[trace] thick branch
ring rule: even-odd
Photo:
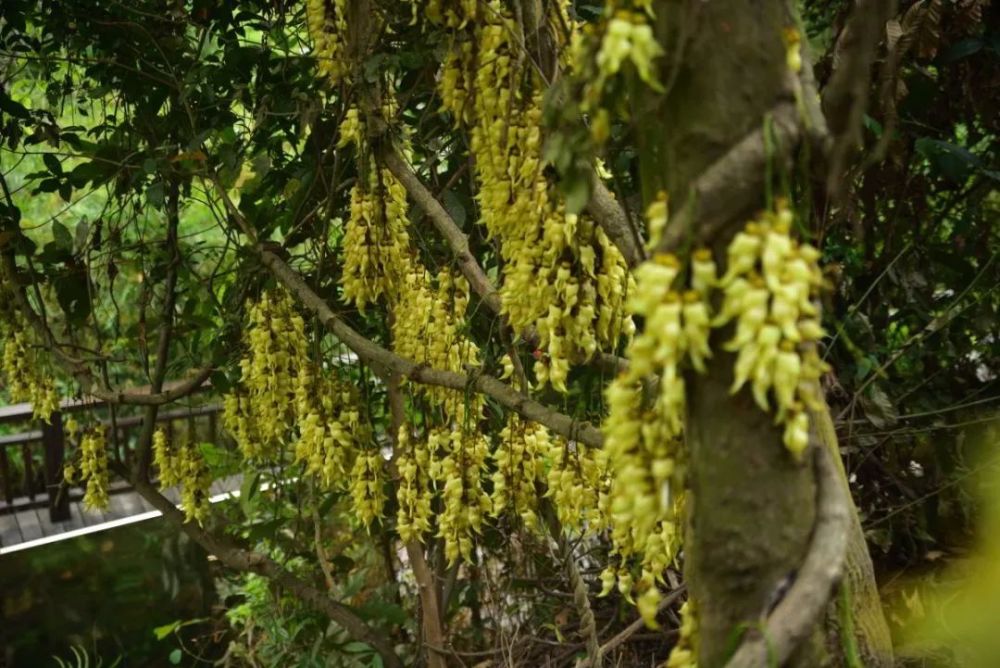
[[[595,171],[591,171],[591,195],[587,205],[587,210],[621,252],[629,267],[634,267],[646,259],[644,250],[638,243],[632,226],[623,208],[604,184]]]
[[[471,252],[467,237],[459,228],[450,215],[420,180],[411,167],[394,148],[390,147],[382,155],[383,162],[404,187],[417,205],[426,212],[438,231],[447,242],[459,265],[460,269],[472,288],[492,311],[499,313],[501,306],[499,294]]]
[[[243,572],[253,572],[269,578],[293,594],[306,604],[323,613],[346,630],[352,637],[367,643],[377,651],[386,665],[392,668],[402,668],[403,664],[396,654],[388,637],[365,623],[351,608],[332,599],[315,586],[294,576],[268,556],[245,548],[228,539],[206,530],[195,523],[184,521],[184,514],[168,499],[146,480],[134,478],[132,482],[137,492],[166,518],[229,568]]]
[[[320,322],[363,360],[380,370],[380,375],[388,376],[395,373],[415,382],[458,390],[472,389],[490,396],[499,403],[528,419],[544,425],[553,431],[568,438],[577,440],[591,447],[601,447],[603,440],[599,429],[587,423],[581,423],[538,402],[525,397],[503,382],[473,369],[468,375],[456,372],[434,369],[397,355],[364,337],[340,319],[323,299],[316,294],[294,270],[277,255],[259,244],[255,249],[263,262],[275,276],[299,301],[316,315]]]
[[[769,161],[778,166],[786,166],[801,137],[801,130],[797,109],[793,103],[787,102],[776,106],[770,115],[770,131],[766,126],[752,131],[699,175],[677,213],[673,215],[657,250],[663,252],[676,251],[686,243],[701,245],[723,237],[727,227],[741,220],[734,215],[759,203]]]
[[[841,576],[844,564],[850,519],[850,508],[839,480],[837,469],[829,449],[814,439],[813,450],[817,480],[817,516],[810,547],[792,587],[769,617],[762,635],[755,633],[744,641],[727,664],[727,668],[763,668],[774,665],[784,665],[790,656],[813,631],[826,610],[836,584]]]

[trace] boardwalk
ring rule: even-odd
[[[65,538],[106,530],[124,524],[157,517],[161,514],[152,508],[137,492],[124,487],[110,495],[109,508],[105,511],[85,510],[78,498],[70,501],[70,519],[59,522],[50,522],[48,510],[44,507],[25,507],[0,515],[0,554],[30,548]],[[213,503],[232,496],[238,496],[241,476],[231,476],[214,482],[210,488]],[[165,496],[178,504],[179,496],[176,487],[164,491]]]

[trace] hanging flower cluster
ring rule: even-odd
[[[615,475],[611,490],[611,535],[614,548],[623,562],[618,574],[619,587],[626,594],[632,583],[626,562],[635,556],[640,557],[642,569],[641,583],[646,602],[655,610],[655,582],[678,550],[680,534],[676,521],[683,502],[683,460],[680,444],[685,406],[685,391],[682,363],[702,370],[709,348],[710,321],[707,286],[703,292],[693,289],[681,294],[677,288],[683,270],[676,256],[661,253],[636,269],[636,288],[628,303],[630,312],[645,319],[644,329],[631,343],[627,352],[630,361],[628,369],[612,381],[606,393],[611,413],[605,423],[606,447]],[[693,284],[714,280],[714,266],[703,266],[691,271]],[[605,589],[610,590],[611,576],[605,575]],[[656,378],[655,388],[647,387],[650,378]]]
[[[396,528],[403,542],[422,541],[425,534],[430,533],[433,495],[431,475],[431,454],[427,440],[411,436],[409,425],[403,424],[399,429],[396,446],[396,463],[400,481],[397,490],[398,511]]]
[[[544,479],[544,459],[554,447],[553,440],[547,428],[537,423],[524,421],[519,415],[512,414],[501,433],[493,457],[497,468],[492,476],[493,485],[491,513],[495,518],[508,511],[518,514],[527,529],[539,529],[537,484]]]
[[[428,449],[431,454],[430,473],[439,489],[443,508],[438,518],[438,536],[444,539],[444,555],[450,564],[461,558],[470,560],[474,536],[481,531],[484,517],[491,511],[492,503],[483,486],[489,454],[489,442],[484,434],[455,426],[451,428],[434,428],[428,436]]]
[[[106,437],[103,426],[87,431],[82,437],[80,443],[80,479],[86,483],[83,504],[87,508],[104,510],[108,508],[109,500],[108,492],[109,484]]]
[[[347,0],[306,0],[306,13],[309,35],[313,42],[318,71],[333,85],[337,84],[349,71],[345,52],[346,48],[345,39],[347,27],[346,18]]]
[[[355,304],[361,310],[382,298],[392,301],[407,276],[410,264],[406,193],[405,189],[388,169],[371,169],[368,179],[360,178],[351,190],[351,214],[346,226],[343,242],[344,260],[342,291],[344,301]]]
[[[158,428],[153,437],[152,445],[155,465],[159,471],[159,480],[161,488],[181,485],[181,506],[187,522],[196,521],[201,525],[208,514],[210,486],[212,482],[211,473],[202,454],[196,445],[188,440],[176,446],[170,444],[165,430]]]
[[[52,413],[59,409],[59,398],[53,379],[44,372],[46,359],[38,352],[40,347],[33,344],[31,331],[3,284],[5,278],[0,274],[0,342],[2,349],[0,360],[0,374],[5,380],[9,398],[13,402],[31,402],[34,418],[49,422]]]
[[[607,495],[610,481],[607,453],[600,449],[592,449],[577,441],[568,441],[561,437],[550,437],[548,441],[548,470],[545,478],[547,487],[546,496],[551,499],[561,526],[565,530],[581,533],[595,533],[606,528],[610,522],[607,513]]]
[[[572,98],[579,100],[579,111],[589,119],[590,144],[586,147],[599,152],[610,136],[612,115],[621,111],[620,106],[613,102],[614,93],[622,89],[623,72],[628,70],[627,63],[643,83],[659,93],[664,91],[659,80],[656,61],[663,55],[663,49],[656,40],[651,23],[653,13],[650,0],[609,0],[605,5],[604,18],[596,22],[584,24],[581,29],[573,31],[567,53],[567,66],[576,85],[576,91]]]
[[[671,652],[666,663],[666,668],[697,668],[698,644],[698,625],[694,603],[689,597],[681,607],[681,622],[678,640]]]
[[[599,76],[594,85],[598,90],[602,88],[606,80],[619,72],[624,62],[630,61],[641,80],[655,90],[662,91],[662,87],[656,79],[653,61],[663,53],[663,49],[656,40],[652,28],[648,22],[648,14],[641,12],[632,12],[623,9],[613,13],[607,23],[596,58]]]
[[[312,365],[306,365],[300,372],[295,400],[299,435],[294,450],[296,460],[305,463],[307,474],[316,477],[325,489],[342,489],[352,465],[351,459],[359,448],[372,441],[371,426],[363,419],[360,407],[360,398],[355,388],[337,379],[328,377],[316,371]]]
[[[465,40],[460,35],[445,63],[438,87],[446,109],[457,121],[470,125],[471,148],[474,155],[482,222],[490,236],[499,240],[502,262],[501,300],[503,312],[518,333],[535,327],[539,338],[539,354],[534,369],[538,380],[564,392],[570,365],[588,360],[598,350],[613,350],[621,335],[631,335],[631,321],[624,316],[623,301],[628,285],[625,261],[617,249],[589,217],[568,214],[543,173],[542,136],[542,81],[518,58],[519,46],[511,40],[518,32],[515,20],[499,2],[489,2]]]
[[[735,321],[735,335],[723,348],[737,353],[732,390],[734,394],[749,382],[755,402],[765,411],[771,411],[769,397],[774,396],[776,422],[784,426],[784,445],[799,459],[809,443],[809,421],[807,409],[821,409],[816,382],[827,369],[816,350],[816,342],[824,336],[815,302],[823,282],[818,250],[808,244],[798,242],[790,236],[793,214],[786,200],[778,200],[774,211],[764,212],[736,235],[728,248],[728,269],[718,282],[725,295],[721,310],[712,322],[713,327],[721,327]]]
[[[432,368],[462,372],[469,366],[479,366],[480,348],[463,332],[470,296],[468,281],[456,278],[450,270],[442,269],[433,279],[420,262],[414,258],[393,309],[394,318],[392,329],[395,352],[404,357],[427,365]],[[463,421],[467,416],[477,419],[482,411],[483,401],[482,394],[446,388],[419,385],[417,390],[434,405],[441,407],[447,417]]]
[[[295,311],[291,296],[281,290],[263,293],[258,301],[247,306],[248,322],[244,334],[247,355],[241,360],[242,378],[238,387],[224,398],[224,425],[233,434],[245,458],[274,461],[278,457],[285,442],[294,442],[294,459],[304,464],[306,474],[315,477],[324,489],[350,491],[359,517],[367,525],[380,516],[384,505],[383,474],[384,461],[379,452],[371,448],[374,440],[371,424],[364,416],[357,389],[322,370],[308,358],[303,319]]]
[[[240,362],[242,377],[239,390],[224,397],[223,423],[236,439],[244,456],[249,459],[273,459],[281,448],[286,431],[296,423],[296,404],[294,400],[301,372],[308,365],[307,348],[303,320],[295,310],[291,297],[283,291],[264,292],[258,301],[247,305],[248,323],[243,335],[246,354]]]
[[[380,451],[374,448],[357,453],[350,475],[349,489],[353,504],[354,511],[366,527],[370,527],[375,519],[381,518],[386,499],[384,488],[383,468],[385,461]]]

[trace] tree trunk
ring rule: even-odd
[[[720,349],[731,333],[723,331],[713,341],[715,355],[705,374],[689,377],[688,434],[690,500],[684,569],[699,617],[699,666],[709,668],[724,665],[744,632],[759,628],[795,573],[807,550],[816,512],[816,485],[812,466],[794,461],[782,444],[780,428],[755,405],[747,389],[732,397],[729,392],[734,356]],[[660,79],[667,89],[667,96],[645,93],[634,114],[640,148],[643,195],[647,200],[661,189],[668,191],[675,208],[685,204],[696,178],[738,142],[764,126],[769,112],[781,103],[794,102],[794,76],[788,68],[782,30],[798,24],[787,3],[740,0],[685,1],[663,0],[655,4],[657,36],[666,53],[661,60]],[[847,577],[854,595],[852,625],[867,666],[889,665],[879,658],[891,655],[860,524],[856,522],[848,552]],[[726,214],[729,231],[711,240],[717,251],[724,249],[733,232],[765,205],[764,174],[759,173],[760,197],[750,208],[735,203]],[[817,667],[828,661],[821,622],[808,642],[796,652],[789,665]],[[838,655],[836,625],[830,626],[831,649]],[[836,442],[823,438],[837,457]]]

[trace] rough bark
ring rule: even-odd
[[[768,119],[775,123],[776,134],[793,144],[801,137],[794,113],[794,78],[786,64],[782,30],[797,24],[788,4],[721,0],[706,3],[663,0],[656,4],[657,33],[666,53],[661,66],[661,79],[670,83],[666,97],[645,93],[635,107],[635,123],[644,129],[639,138],[644,198],[665,188],[688,229],[667,229],[671,247],[684,249],[688,243],[706,243],[721,251],[737,228],[765,204],[765,168],[769,164],[777,173],[787,165],[788,145],[776,155],[748,161],[730,199],[724,193],[703,200],[699,179],[740,157],[733,149],[759,138]],[[724,665],[745,632],[761,625],[801,566],[808,549],[817,511],[814,468],[795,462],[782,445],[780,429],[753,402],[747,391],[729,395],[734,356],[720,352],[728,333],[720,333],[712,348],[719,351],[705,374],[689,377],[688,444],[691,497],[684,572],[699,610],[700,666],[707,668]],[[877,604],[867,551],[853,507],[846,571],[865,608],[854,624],[860,645],[872,648],[871,656],[882,656],[884,622]],[[817,624],[785,665],[818,667],[829,658],[822,644],[822,624]]]
[[[856,643],[861,664],[867,668],[887,668],[893,665],[893,649],[890,634],[875,581],[873,565],[868,550],[859,515],[851,497],[847,475],[840,457],[838,441],[829,409],[810,413],[820,445],[828,449],[837,467],[838,477],[850,506],[850,522],[842,585],[847,587],[850,608],[846,613],[850,614]],[[828,624],[832,632],[839,632],[841,625],[839,611],[830,610]]]

